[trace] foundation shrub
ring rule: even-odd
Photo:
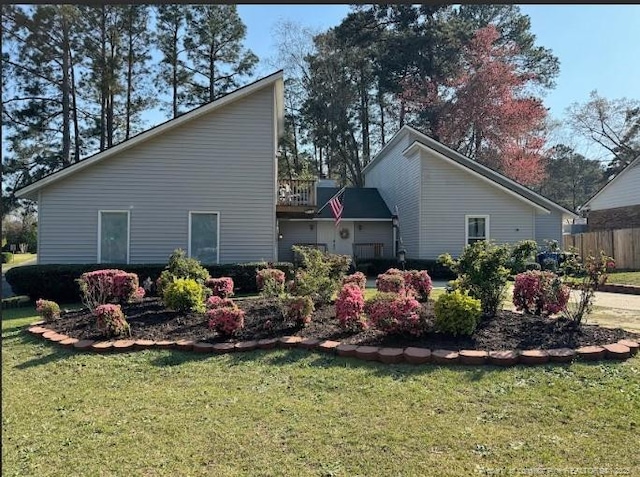
[[[222,307],[220,308],[211,309],[206,312],[209,328],[219,333],[224,336],[231,336],[235,334],[244,327],[245,312],[237,307]]]
[[[120,305],[114,304],[104,304],[95,308],[94,313],[96,317],[96,324],[98,329],[106,338],[129,336],[130,334],[130,326],[127,322]]]
[[[179,312],[189,312],[187,311],[202,312],[205,310],[204,302],[205,298],[205,291],[202,285],[193,279],[178,278],[167,285],[164,291],[163,299],[165,306]]]
[[[419,315],[420,306],[419,302],[410,296],[405,296],[394,293],[390,293],[380,292],[365,302],[365,312],[369,318],[371,325],[375,328],[387,333],[394,334],[404,334],[419,335],[423,333],[426,327]]]

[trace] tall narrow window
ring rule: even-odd
[[[219,216],[217,212],[190,212],[189,229],[189,256],[196,259],[205,264],[214,264],[219,262],[219,226],[218,222]]]
[[[129,211],[99,211],[99,235],[98,258],[99,263],[128,263],[129,259]]]
[[[468,216],[465,217],[466,221],[466,244],[469,245],[478,241],[487,240],[489,239],[489,215]]]

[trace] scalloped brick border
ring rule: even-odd
[[[577,359],[583,361],[612,360],[625,360],[639,352],[640,343],[625,339],[602,346],[588,346],[575,349],[563,348],[543,350],[498,350],[494,351],[430,349],[413,347],[397,348],[370,346],[361,346],[333,341],[291,336],[253,341],[244,341],[214,344],[181,340],[177,341],[123,340],[96,341],[75,339],[46,328],[42,321],[31,324],[25,331],[66,348],[72,348],[79,351],[91,351],[97,353],[137,351],[147,349],[173,349],[198,353],[218,354],[247,351],[258,349],[291,348],[307,349],[370,361],[375,361],[387,364],[400,363],[422,364],[426,363],[447,364],[512,366],[517,364],[534,365],[549,363],[566,363]]]

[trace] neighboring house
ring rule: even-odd
[[[180,247],[206,264],[260,261],[292,261],[292,245],[309,245],[332,252],[353,255],[358,260],[395,257],[398,247],[405,248],[409,258],[433,259],[445,251],[457,256],[466,244],[485,239],[508,242],[562,238],[562,220],[575,214],[501,175],[461,155],[406,125],[399,131],[365,169],[366,188],[347,188],[341,196],[344,207],[341,221],[337,227],[327,202],[340,190],[331,180],[278,180],[276,151],[283,129],[284,108],[283,75],[277,72],[16,191],[16,196],[38,201],[38,263],[165,263],[173,250]]]
[[[277,172],[276,148],[283,126],[283,74],[277,72],[55,173],[17,191],[16,196],[37,200],[39,214],[38,263],[165,263],[173,250],[179,247],[205,262],[226,263],[277,259],[276,192]]]
[[[408,258],[434,259],[446,251],[457,257],[466,245],[478,240],[489,239],[501,243],[513,243],[532,238],[543,246],[545,240],[557,240],[561,245],[563,220],[577,217],[574,213],[527,188],[447,147],[433,139],[408,126],[403,126],[364,170],[366,186],[376,188],[391,210],[398,209],[399,233]]]
[[[604,186],[579,209],[586,212],[588,228],[590,230],[617,229],[640,227],[640,156],[638,156],[626,167]]]

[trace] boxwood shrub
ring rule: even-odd
[[[108,268],[116,268],[131,273],[136,273],[141,284],[148,277],[155,281],[167,265],[162,264],[48,264],[46,265],[30,265],[11,268],[6,274],[6,279],[16,295],[27,295],[32,300],[43,298],[61,303],[71,303],[80,301],[80,291],[76,281],[83,273]],[[256,269],[268,268],[267,262],[212,265],[205,266],[213,278],[232,277],[237,293],[257,293],[256,282]],[[286,262],[272,264],[272,267],[284,271],[287,277],[291,278],[293,274],[293,264]]]
[[[408,258],[405,264],[405,270],[426,270],[432,279],[441,280],[451,280],[456,278],[456,274],[452,272],[449,268],[439,263],[435,260],[417,259],[412,259]],[[363,259],[357,262],[356,267],[358,270],[369,276],[376,276],[384,273],[391,268],[399,268],[400,266],[396,259],[386,259],[378,258],[376,259]]]

